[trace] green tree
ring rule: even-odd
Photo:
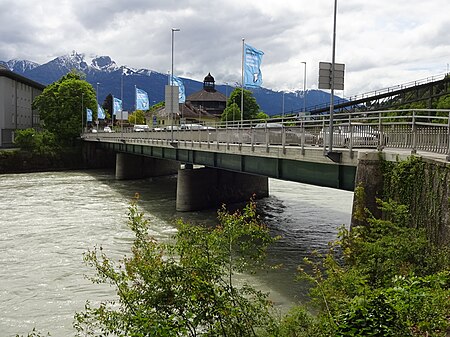
[[[223,112],[221,116],[221,120],[224,121],[240,121],[241,119],[241,112],[239,107],[236,103],[232,103],[232,104],[227,106]]]
[[[269,115],[268,115],[262,111],[260,111],[255,117],[255,119],[269,119]]]
[[[251,91],[244,89],[243,92],[243,119],[246,120],[251,119],[255,119],[257,115],[260,111],[260,108],[258,104]],[[235,103],[239,107],[241,107],[241,95],[242,91],[241,88],[235,88],[228,98],[227,105],[228,107]]]
[[[71,145],[80,134],[82,128],[82,124],[86,126],[86,108],[90,108],[93,112],[95,121],[97,110],[96,93],[90,84],[84,80],[79,73],[72,71],[57,81],[46,87],[41,95],[36,98],[33,103],[33,108],[38,110],[45,129],[53,133],[63,145]]]
[[[57,154],[60,150],[60,146],[56,138],[55,134],[47,130],[44,130],[39,132],[32,128],[28,129],[20,130],[15,131],[15,144],[21,148],[21,150],[27,151],[35,154],[44,155],[49,155],[53,156]]]
[[[450,95],[446,95],[439,98],[436,109],[450,109]]]
[[[128,122],[131,124],[145,124],[145,116],[144,111],[140,110],[137,110],[128,116]]]
[[[112,334],[120,336],[258,336],[260,331],[270,331],[273,325],[273,320],[270,313],[270,302],[265,294],[246,284],[238,287],[234,281],[235,274],[252,271],[264,266],[264,260],[267,246],[274,241],[267,228],[260,224],[255,213],[255,205],[252,201],[243,211],[230,214],[224,208],[218,212],[219,225],[214,228],[188,225],[180,221],[174,241],[167,243],[158,243],[148,235],[149,224],[134,202],[129,209],[129,226],[135,235],[131,257],[126,258],[117,265],[104,254],[101,249],[95,249],[85,254],[85,261],[97,270],[92,282],[111,284],[116,288],[118,300],[104,302],[98,307],[92,307],[90,303],[86,304],[85,311],[77,314],[75,326],[80,336],[107,335]]]

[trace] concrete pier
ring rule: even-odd
[[[212,208],[218,208],[224,203],[230,203],[248,201],[254,194],[256,198],[268,197],[268,178],[265,177],[209,168],[199,168],[195,169],[185,168],[178,171],[176,206],[177,211],[191,211]]]
[[[115,176],[117,180],[136,179],[176,174],[179,167],[179,163],[175,161],[159,159],[122,153],[116,153],[116,165]]]

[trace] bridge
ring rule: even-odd
[[[149,168],[155,172],[178,172],[180,201],[177,195],[177,208],[182,211],[205,207],[201,202],[189,205],[187,199],[196,199],[195,195],[200,191],[216,204],[218,196],[207,195],[213,191],[228,201],[240,198],[248,199],[249,191],[254,190],[263,197],[268,194],[267,177],[354,191],[358,170],[365,169],[361,163],[370,163],[379,160],[380,155],[385,159],[394,161],[416,154],[446,163],[450,158],[450,110],[388,110],[358,114],[340,113],[334,114],[333,130],[330,131],[328,116],[320,115],[262,121],[225,122],[193,126],[188,129],[179,124],[160,130],[156,128],[147,131],[135,132],[130,128],[117,129],[113,132],[84,132],[81,138],[95,150],[99,149],[116,152],[116,178],[121,179],[140,177]],[[328,151],[332,140],[334,152]],[[203,166],[204,170],[198,170],[193,167]],[[182,163],[183,170],[178,170]]]
[[[398,85],[345,98],[341,98],[335,97],[334,104],[335,111],[345,112],[366,111],[395,108],[417,102],[427,102],[424,106],[431,109],[435,100],[442,96],[450,94],[450,77],[448,73],[434,76]],[[318,114],[329,113],[330,106],[328,102],[323,104],[310,106],[305,109],[311,114]]]

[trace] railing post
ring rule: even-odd
[[[415,121],[415,112],[413,109],[412,122],[412,132],[413,142],[412,147],[411,154],[416,154],[417,152],[417,129]]]
[[[325,120],[323,117],[322,122],[323,138],[323,154],[326,155],[326,136],[329,129],[325,127]]]
[[[446,160],[449,161],[450,161],[450,112],[448,118],[447,135],[447,153]]]
[[[350,158],[353,159],[353,150],[352,152],[353,144],[353,129],[351,121],[351,114],[349,114],[349,119],[348,117],[349,123],[350,134],[349,145],[349,150]]]
[[[379,112],[378,131],[379,137],[377,150],[380,151],[382,151],[385,144],[384,143],[384,136],[382,122],[382,117],[381,112]]]

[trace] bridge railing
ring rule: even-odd
[[[426,151],[450,155],[450,131],[449,118],[450,110],[389,110],[367,112],[359,114],[339,113],[334,114],[332,132],[330,128],[330,119],[328,115],[303,116],[265,120],[252,120],[206,123],[196,128],[186,129],[179,125],[165,129],[152,129],[148,131],[134,132],[131,127],[115,132],[87,132],[82,135],[84,139],[92,141],[107,141],[133,143],[166,144],[178,143],[187,146],[194,146],[198,147],[224,144],[228,146],[237,145],[248,145],[254,147],[282,146],[282,148],[296,146],[303,150],[307,147],[323,147],[324,151],[328,148],[332,137],[334,148],[348,148],[351,152],[352,148],[396,148],[409,149],[413,153],[420,151]]]

